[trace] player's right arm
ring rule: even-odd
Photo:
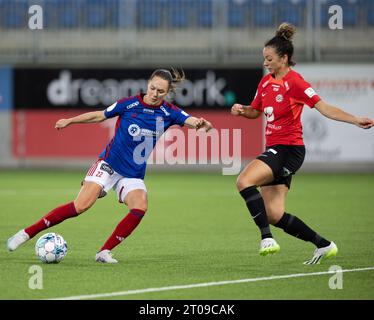
[[[246,106],[239,104],[234,104],[231,109],[231,114],[235,116],[243,116],[250,119],[254,119],[258,118],[261,114],[261,113],[259,110],[255,109],[250,106]]]
[[[58,130],[62,129],[72,124],[87,123],[96,123],[101,122],[107,119],[104,113],[104,111],[92,111],[94,112],[90,112],[79,115],[71,118],[65,119],[61,119],[56,122],[55,127]]]

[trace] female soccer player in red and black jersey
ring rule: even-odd
[[[335,243],[322,237],[295,216],[285,212],[285,200],[290,187],[292,176],[302,165],[305,155],[305,148],[302,136],[301,114],[304,104],[316,109],[325,117],[335,120],[350,123],[365,129],[371,128],[374,124],[372,119],[354,116],[322,100],[308,83],[296,72],[291,67],[296,64],[291,60],[294,50],[292,39],[295,32],[294,26],[283,22],[276,31],[276,35],[265,44],[263,51],[264,65],[270,73],[263,77],[258,86],[255,98],[249,106],[234,104],[231,109],[231,114],[235,116],[243,116],[250,119],[258,118],[263,112],[266,117],[266,151],[250,162],[240,174],[237,180],[237,187],[261,233],[260,256],[278,252],[280,248],[271,233],[269,223],[284,230],[288,234],[306,241],[312,242],[317,247],[312,258],[303,264],[318,264],[322,259],[335,256],[338,250]],[[261,187],[261,194],[256,188]]]

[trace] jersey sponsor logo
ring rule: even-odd
[[[116,107],[117,103],[116,101],[115,103],[114,103],[107,108],[106,111],[109,112],[111,111]]]
[[[268,122],[267,127],[273,130],[281,130],[282,128],[282,126],[277,126],[273,124],[269,123]]]
[[[110,175],[113,175],[114,171],[108,164],[104,163],[102,163],[100,169],[101,170],[106,172]]]
[[[278,92],[280,88],[280,87],[281,86],[272,84],[273,90],[273,91]]]
[[[278,94],[275,99],[277,103],[278,102],[279,103],[283,101],[284,100],[282,94]]]
[[[144,107],[143,112],[149,114],[154,114],[154,110],[149,109],[145,108]]]
[[[130,109],[140,104],[139,103],[137,100],[136,102],[134,102],[130,104],[127,106],[126,105],[126,109]]]
[[[270,122],[274,121],[274,115],[273,111],[274,111],[273,107],[269,106],[264,109],[264,113],[266,116],[268,122]]]
[[[139,135],[141,130],[139,126],[136,124],[131,124],[128,128],[128,133],[132,136],[134,137]]]
[[[154,131],[149,129],[141,128],[136,124],[131,124],[128,128],[128,132],[132,137],[136,137],[140,135],[145,136],[153,137],[157,137],[160,136],[163,132],[159,133],[161,132],[158,130]]]
[[[164,113],[166,116],[170,116],[170,113],[166,110],[164,106],[161,106],[160,108]]]
[[[311,98],[316,95],[318,94],[314,91],[314,89],[310,87],[308,88],[303,92],[310,98]]]
[[[261,96],[264,97],[265,97],[267,93],[262,93]]]
[[[160,136],[160,131],[156,130],[157,131],[153,131],[149,129],[146,129],[142,128],[141,131],[141,135],[144,136],[152,137],[156,137]]]

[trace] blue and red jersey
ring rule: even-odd
[[[113,169],[124,177],[144,179],[146,168],[146,162],[157,141],[168,128],[173,125],[183,126],[186,119],[191,116],[174,105],[168,102],[164,101],[158,106],[153,106],[149,105],[143,101],[143,96],[140,95],[121,99],[106,109],[104,112],[106,118],[118,117],[116,124],[114,136],[100,155],[99,158],[107,162]]]

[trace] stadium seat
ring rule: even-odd
[[[195,6],[195,7],[197,11],[197,26],[200,27],[207,28],[211,28],[213,25],[213,15],[212,0],[198,0]]]
[[[362,22],[365,25],[369,27],[374,26],[374,1],[372,0],[357,0],[359,5],[358,11],[362,11],[358,13],[358,22]]]
[[[43,4],[43,27],[49,29],[55,28],[56,24],[57,16],[56,3],[52,0],[45,0]]]
[[[344,26],[353,27],[357,25],[358,25],[359,19],[359,12],[358,1],[356,0],[345,0],[342,5],[343,13],[343,24]]]
[[[88,28],[102,28],[106,26],[108,22],[107,19],[107,13],[109,5],[108,1],[104,0],[86,0],[82,8],[85,18],[85,26]]]
[[[119,5],[119,0],[86,0],[82,9],[85,17],[85,26],[88,28],[109,28],[118,27],[119,21],[120,16],[126,19],[125,12],[122,11],[126,8],[121,6],[122,12],[120,12]]]
[[[76,28],[80,25],[81,19],[80,14],[81,10],[79,1],[67,0],[59,0],[56,5],[57,11],[57,26],[60,28]]]
[[[367,24],[370,26],[374,26],[374,6],[373,2],[369,8],[368,6],[367,15]]]
[[[278,2],[279,22],[287,22],[291,23],[297,27],[303,26],[305,22],[306,11],[307,9],[306,4],[307,6],[306,0],[289,0],[285,1],[280,1]]]
[[[142,28],[159,28],[161,25],[163,17],[162,16],[165,1],[159,0],[140,0],[136,1],[137,9],[138,26]]]
[[[7,29],[13,29],[26,28],[28,25],[28,10],[29,6],[27,0],[14,1],[8,0],[0,1],[0,16],[1,26]]]
[[[255,26],[262,27],[273,27],[276,25],[276,21],[275,16],[277,8],[276,7],[276,1],[274,0],[254,0],[252,1],[251,2],[251,6],[253,17],[253,21]]]
[[[189,22],[188,13],[192,6],[189,6],[187,1],[174,0],[170,0],[167,6],[168,7],[169,17],[169,25],[173,28],[185,28],[188,26]]]
[[[245,26],[248,19],[248,1],[246,0],[229,0],[228,7],[228,26],[232,28],[241,28]]]

